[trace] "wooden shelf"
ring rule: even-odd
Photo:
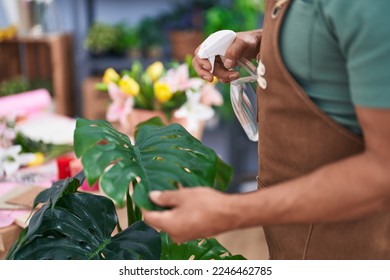
[[[101,77],[97,76],[91,76],[86,78],[83,82],[82,89],[83,94],[82,98],[83,102],[83,106],[82,111],[83,117],[92,120],[106,119],[106,112],[108,107],[111,102],[110,98],[107,93],[99,91],[95,88],[96,83],[101,82]]]
[[[69,116],[74,116],[75,110],[75,97],[73,71],[73,39],[71,34],[65,33],[46,35],[38,37],[22,37],[7,41],[0,42],[0,81],[12,79],[18,76],[23,76],[30,80],[42,79],[52,81],[53,89],[53,96],[57,113]]]

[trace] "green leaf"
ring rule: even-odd
[[[136,126],[135,133],[134,132],[135,137],[136,137],[140,128],[145,125],[163,126],[165,125],[163,121],[162,121],[160,117],[153,117],[148,120],[144,121],[146,122],[141,123]]]
[[[104,192],[116,202],[119,206],[123,206],[125,197],[131,182],[134,186],[133,200],[137,206],[148,209],[161,209],[149,202],[148,193],[152,190],[176,190],[179,184],[185,187],[205,186],[214,187],[222,191],[226,190],[231,179],[231,168],[219,158],[213,150],[205,146],[178,124],[172,124],[168,126],[144,125],[140,127],[135,139],[135,145],[132,144],[127,136],[116,131],[107,121],[90,121],[78,118],[75,133],[75,151],[77,156],[81,158],[84,167],[84,171],[89,183],[92,184],[100,178],[99,183]]]
[[[177,244],[172,241],[169,237],[167,233],[163,232],[161,235],[162,244],[161,255],[161,260],[203,260],[245,260],[244,256],[238,255],[233,255],[219,243],[216,239],[212,238],[208,239],[199,239],[186,242],[181,244]]]
[[[53,183],[53,184],[50,188],[43,191],[39,193],[36,197],[34,201],[33,208],[34,208],[40,203],[50,203],[50,205],[55,206],[56,202],[64,195],[67,195],[71,193],[75,193],[80,186],[84,182],[85,178],[83,171],[82,171],[73,178],[68,178],[64,180],[60,180]]]
[[[53,183],[52,188],[39,194],[34,204],[45,203],[32,217],[28,227],[24,229],[8,254],[6,259],[161,259],[245,259],[239,255],[233,256],[214,239],[196,240],[179,245],[172,242],[166,234],[161,234],[140,220],[142,216],[139,207],[158,209],[148,201],[148,191],[155,189],[175,189],[180,184],[184,186],[205,186],[214,187],[222,191],[226,190],[231,178],[231,167],[225,163],[210,149],[204,146],[179,125],[162,126],[161,120],[153,119],[140,126],[136,139],[136,145],[132,145],[128,137],[114,130],[111,125],[104,121],[90,121],[78,118],[75,134],[76,153],[82,160],[85,169],[75,177]],[[112,237],[113,230],[119,225],[114,203],[109,198],[76,191],[84,179],[84,172],[90,184],[99,179],[104,191],[120,204],[127,195],[127,207],[132,207],[132,198],[136,205],[131,209],[131,226]],[[129,194],[129,185],[134,184],[133,198]]]
[[[217,160],[216,167],[218,171],[215,178],[214,184],[214,188],[224,192],[232,179],[233,173],[233,168],[218,157]]]
[[[136,222],[130,227],[113,237],[111,235],[117,223],[117,217],[114,204],[111,200],[105,197],[84,193],[72,193],[60,198],[53,209],[46,207],[33,216],[39,215],[41,219],[31,219],[27,230],[30,234],[19,240],[11,254],[6,259],[23,259],[28,260],[53,259],[160,259],[160,237],[159,233],[141,221]],[[40,221],[39,225],[35,226],[36,220]],[[29,228],[34,228],[33,233]]]
[[[99,91],[107,92],[108,90],[108,85],[104,83],[96,83],[95,85],[95,89]]]
[[[69,194],[76,192],[83,182],[85,177],[82,171],[73,178],[68,178],[64,180],[55,181],[51,187],[39,193],[35,199],[33,205],[33,209],[40,203],[44,203],[44,206],[35,213],[31,218],[29,225],[26,229],[25,234],[21,234],[20,244],[22,243],[31,236],[34,235],[37,230],[41,225],[45,213],[49,208],[53,209],[60,198]]]
[[[145,223],[141,221],[137,221],[129,227],[112,238],[110,244],[109,242],[103,252],[107,259],[136,259],[153,260],[160,259],[161,249],[161,243],[160,234],[152,228]],[[138,258],[132,258],[132,256],[137,256],[133,253],[135,252],[138,254]]]
[[[80,157],[82,155],[86,158],[84,166],[91,162],[90,168],[85,168],[84,171],[88,181],[89,185],[93,185],[97,181],[104,170],[118,155],[119,157],[126,152],[120,151],[132,145],[127,136],[118,132],[106,121],[96,121],[92,122],[82,119],[77,119],[76,129],[74,135],[74,142],[78,144],[74,146],[76,155]],[[83,155],[94,148],[103,150],[96,155]],[[117,154],[111,154],[111,152],[117,152]],[[108,145],[102,145],[106,143],[111,143]],[[99,130],[99,134],[95,133]]]
[[[68,144],[59,144],[47,143],[41,140],[34,140],[28,137],[21,132],[17,132],[15,140],[14,139],[14,144],[19,144],[22,148],[22,152],[27,153],[37,153],[39,152],[45,154],[45,161],[51,160],[59,156],[73,151],[73,146]]]

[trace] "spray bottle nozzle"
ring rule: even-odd
[[[197,57],[204,59],[208,59],[210,62],[212,67],[210,72],[213,73],[214,68],[215,56],[224,56],[226,51],[228,47],[232,44],[236,37],[236,33],[231,30],[221,30],[211,34],[201,45],[198,52]]]

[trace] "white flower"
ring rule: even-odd
[[[16,135],[15,130],[8,126],[6,120],[0,119],[0,147],[5,148],[6,148],[12,145],[13,140],[15,139]]]
[[[12,175],[22,166],[27,164],[33,160],[34,160],[35,156],[34,154],[28,153],[24,153],[20,154],[22,147],[19,145],[15,145],[8,148],[1,148],[0,146],[0,177],[7,177]]]
[[[191,90],[187,90],[186,93],[187,100],[176,112],[175,110],[174,116],[178,118],[187,118],[187,127],[188,131],[192,132],[197,131],[200,121],[210,120],[214,115],[214,110],[209,106],[200,103],[201,96],[199,92],[195,92]]]
[[[200,102],[206,105],[213,106],[219,106],[223,105],[224,100],[221,94],[215,87],[212,83],[207,83],[202,87],[201,91],[201,95]]]

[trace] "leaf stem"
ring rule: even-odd
[[[137,221],[137,217],[134,209],[134,205],[130,194],[130,189],[129,189],[126,194],[127,209],[128,225],[129,226],[133,224],[133,223]]]

